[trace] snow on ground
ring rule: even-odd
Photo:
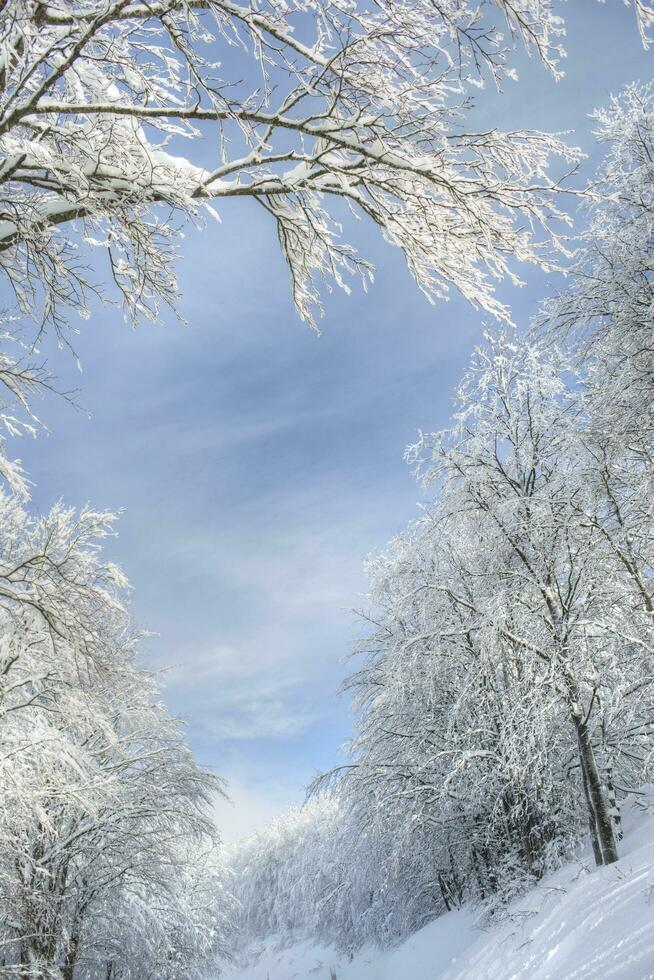
[[[514,919],[523,918],[522,924],[508,923],[477,939],[456,963],[436,976],[439,980],[600,980],[654,980],[654,818],[635,808],[625,814],[625,838],[620,847],[622,857],[618,863],[597,870],[590,860],[567,866],[545,880],[527,896],[513,905]]]
[[[475,928],[473,914],[464,911],[452,912],[434,921],[393,950],[364,949],[351,960],[327,948],[319,948],[307,942],[282,950],[270,942],[254,966],[228,971],[223,980],[420,980],[654,980],[654,818],[635,807],[625,814],[625,838],[621,845],[622,858],[614,865],[596,870],[588,858],[566,866],[540,883],[531,893],[512,904],[507,921],[483,932]]]
[[[274,943],[270,943],[257,963],[244,969],[228,972],[223,980],[330,980],[334,977],[338,980],[429,980],[440,975],[453,959],[465,949],[476,936],[473,927],[473,916],[467,913],[459,912],[441,918],[431,923],[394,950],[385,951],[369,948],[362,950],[350,961],[348,957],[337,954],[333,949],[317,947],[308,942],[300,943],[288,949],[276,949]]]

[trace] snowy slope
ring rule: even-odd
[[[654,818],[631,811],[625,818],[626,835],[621,848],[623,856],[617,864],[597,870],[590,863],[570,865],[550,877],[513,907],[513,911],[524,916],[523,923],[500,927],[477,939],[457,962],[437,976],[439,980],[580,980],[650,980],[654,977]]]
[[[454,911],[430,924],[399,947],[391,951],[363,950],[350,961],[329,949],[320,949],[306,942],[281,951],[271,941],[255,965],[226,973],[225,980],[330,980],[330,973],[338,980],[654,980],[654,818],[634,808],[625,816],[625,838],[621,845],[622,860],[609,868],[594,869],[589,859],[569,865],[540,883],[530,894],[512,905],[508,921],[484,932],[475,929],[471,913]]]

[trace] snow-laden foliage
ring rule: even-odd
[[[512,75],[510,47],[518,38],[557,75],[564,24],[554,10],[559,0],[441,0],[386,0],[382,3],[309,0],[237,3],[232,0],[0,0],[0,275],[6,289],[0,316],[0,478],[26,497],[30,488],[19,463],[6,456],[7,436],[35,433],[34,396],[53,386],[50,374],[34,355],[34,342],[50,327],[64,345],[90,312],[93,296],[120,296],[128,318],[158,317],[162,306],[176,307],[178,291],[172,260],[185,222],[218,217],[221,197],[248,198],[269,213],[289,270],[294,301],[300,315],[314,326],[324,290],[372,277],[372,266],[347,240],[340,223],[349,210],[375,223],[386,240],[400,248],[414,279],[430,300],[445,296],[451,286],[495,316],[508,318],[508,311],[493,294],[496,280],[517,277],[513,260],[550,265],[561,213],[557,204],[558,180],[574,167],[579,155],[555,136],[534,132],[476,131],[465,123],[472,90]],[[646,35],[650,0],[638,0],[635,7]],[[105,294],[104,278],[115,287]]]
[[[584,375],[592,400],[592,413],[595,431],[622,451],[629,440],[651,435],[654,409],[654,386],[652,320],[654,308],[653,287],[654,259],[654,91],[651,86],[632,85],[611,99],[607,107],[593,113],[597,138],[607,146],[606,159],[588,190],[592,197],[584,245],[573,268],[571,286],[545,306],[545,319],[570,345],[573,355],[584,363]]]
[[[211,803],[221,784],[195,765],[178,726],[158,701],[155,679],[139,669],[135,661],[136,641],[123,605],[125,578],[100,552],[101,541],[112,529],[114,515],[86,510],[78,514],[59,505],[43,518],[32,519],[15,497],[0,495],[0,902],[0,964],[3,977],[67,980],[86,978],[201,977],[222,950],[230,901],[224,894],[218,864],[216,831],[210,819]]]
[[[47,370],[30,355],[36,333],[52,327],[61,343],[69,343],[80,317],[89,317],[93,296],[120,296],[128,318],[158,317],[162,306],[176,306],[179,294],[172,261],[185,222],[219,217],[220,198],[248,198],[270,214],[289,271],[294,302],[301,316],[314,326],[326,290],[372,279],[372,265],[350,243],[341,223],[349,212],[373,222],[387,241],[400,249],[417,284],[430,300],[446,297],[451,286],[492,315],[508,320],[509,312],[493,292],[504,277],[516,282],[519,261],[550,268],[564,249],[558,236],[568,215],[557,202],[560,183],[575,166],[580,154],[556,136],[535,131],[504,132],[496,126],[477,133],[467,117],[476,88],[514,78],[511,46],[521,43],[558,77],[565,35],[561,0],[384,0],[380,2],[305,0],[237,3],[232,0],[0,0],[0,268],[10,309],[0,311],[0,476],[25,496],[29,487],[19,463],[5,457],[6,435],[36,432],[33,395],[53,385]],[[654,25],[653,0],[633,0],[642,40],[648,46]],[[105,255],[106,276],[89,254]],[[24,356],[15,344],[27,337]],[[104,293],[104,278],[116,288]]]
[[[8,329],[0,334],[0,429],[0,478],[9,489],[24,499],[29,498],[29,483],[19,460],[10,458],[6,445],[8,438],[27,435],[34,436],[40,424],[38,419],[34,414],[33,403],[37,395],[51,387],[51,379],[44,366],[32,362],[30,348],[24,344]]]
[[[590,457],[587,480],[594,485],[599,513],[587,516],[601,528],[616,561],[630,574],[638,600],[651,620],[654,616],[650,585],[653,568],[649,546],[652,522],[652,476],[654,468],[654,97],[653,87],[632,85],[595,114],[598,138],[607,145],[606,159],[591,190],[595,192],[585,245],[572,272],[571,287],[546,305],[544,319],[551,334],[564,341],[581,368],[586,418],[582,437]]]
[[[411,0],[356,4],[318,0],[242,4],[227,0],[158,0],[154,2],[79,0],[4,0],[0,25],[0,178],[4,190],[0,229],[0,262],[23,311],[63,328],[67,307],[85,312],[87,284],[78,246],[82,242],[106,249],[112,275],[130,315],[156,315],[161,303],[175,303],[177,288],[170,264],[171,246],[180,218],[199,215],[202,205],[233,196],[252,198],[269,212],[277,227],[280,246],[290,270],[294,300],[301,315],[312,323],[323,283],[345,286],[352,272],[367,281],[372,269],[341,236],[332,202],[337,197],[377,224],[387,240],[401,248],[416,282],[429,298],[442,297],[451,283],[475,303],[501,317],[508,314],[493,294],[493,281],[510,274],[509,259],[546,264],[539,237],[547,241],[557,210],[549,160],[559,154],[568,168],[578,157],[556,137],[537,132],[470,131],[464,120],[471,90],[490,79],[496,82],[513,73],[509,57],[512,38],[519,38],[557,75],[564,29],[555,0],[443,0],[437,4]],[[635,6],[645,33],[653,6],[639,0]],[[209,135],[212,149],[202,149],[198,137]]]
[[[237,844],[228,858],[238,910],[233,943],[236,955],[250,957],[268,936],[280,936],[285,943],[311,936],[326,946],[335,942],[348,952],[370,942],[386,946],[415,931],[433,916],[434,898],[439,903],[438,884],[428,879],[435,872],[429,845],[432,828],[411,825],[410,819],[403,819],[401,806],[350,808],[341,793],[322,793],[299,810],[293,810],[261,832]]]
[[[347,764],[319,783],[314,802],[243,845],[233,862],[237,895],[242,904],[241,943],[277,934],[290,941],[306,937],[347,950],[399,941],[442,912],[473,901],[493,914],[555,867],[590,833],[597,864],[612,864],[619,854],[621,804],[627,794],[653,775],[653,753],[651,580],[652,544],[635,523],[622,533],[637,544],[627,563],[613,545],[615,519],[590,475],[595,460],[586,447],[588,424],[583,393],[557,351],[500,337],[477,351],[462,385],[452,427],[423,437],[407,454],[434,495],[419,518],[369,565],[372,604],[366,636],[357,651],[364,661],[346,683],[357,715]]]
[[[473,910],[455,910],[433,921],[390,950],[367,947],[352,956],[310,939],[283,948],[271,936],[255,963],[227,970],[227,980],[301,980],[325,980],[334,975],[340,980],[560,980],[596,978],[600,980],[643,980],[650,977],[654,960],[654,935],[651,928],[654,875],[654,797],[648,786],[625,806],[624,836],[619,863],[607,870],[592,870],[592,856],[586,850],[508,905],[505,918],[480,930]]]
[[[546,305],[539,334],[486,336],[461,384],[451,425],[444,432],[424,433],[406,454],[428,495],[420,516],[369,565],[370,605],[357,668],[345,684],[356,714],[347,764],[316,782],[310,807],[245,845],[234,861],[238,894],[244,897],[242,936],[260,940],[270,932],[348,949],[400,940],[445,910],[479,902],[494,917],[587,838],[599,866],[620,858],[623,801],[654,775],[654,637],[654,425],[653,265],[654,97],[649,88],[630,87],[596,115],[599,138],[609,143],[606,159],[593,185],[588,232],[564,292]],[[265,892],[264,867],[271,904],[249,910],[253,895]]]

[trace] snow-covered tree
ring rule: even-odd
[[[454,521],[431,510],[370,565],[374,628],[362,645],[365,663],[346,685],[354,694],[359,716],[352,747],[353,766],[341,780],[341,790],[354,806],[377,810],[396,826],[395,836],[405,855],[420,851],[415,878],[422,901],[417,910],[425,919],[472,897],[487,901],[499,891],[506,897],[543,873],[561,855],[563,816],[570,807],[569,787],[556,787],[550,775],[560,766],[564,734],[550,699],[535,698],[540,670],[516,645],[494,631],[473,606],[480,599],[474,582],[493,542],[474,519],[462,526],[460,513]]]
[[[34,436],[41,423],[34,413],[34,402],[38,396],[53,389],[53,380],[45,365],[34,362],[30,346],[9,328],[16,326],[14,318],[0,316],[0,321],[6,328],[0,334],[0,419],[0,479],[7,488],[24,499],[29,497],[29,482],[19,460],[9,458],[6,443],[9,438],[19,436]]]
[[[654,406],[654,377],[651,323],[653,302],[652,279],[654,268],[654,92],[651,85],[631,85],[594,114],[597,140],[608,148],[597,176],[586,189],[591,202],[587,210],[588,221],[576,262],[570,271],[570,282],[566,289],[545,304],[541,320],[556,330],[557,340],[565,339],[577,364],[582,366],[588,398],[592,397],[592,418],[596,431],[612,441],[622,453],[634,438],[651,437]]]
[[[532,346],[523,351],[503,341],[487,358],[483,354],[462,389],[463,404],[452,432],[422,441],[415,453],[427,463],[426,479],[443,481],[442,498],[452,513],[472,514],[485,542],[483,570],[472,568],[473,592],[455,598],[483,619],[499,639],[522,648],[523,657],[542,665],[539,687],[555,689],[575,734],[580,779],[604,864],[617,859],[606,774],[598,761],[602,754],[601,727],[608,717],[619,718],[609,707],[616,696],[636,687],[642,705],[642,686],[649,684],[648,655],[651,651],[651,614],[634,603],[633,577],[616,562],[601,528],[587,517],[596,495],[586,481],[582,445],[576,439],[575,392],[567,393],[555,356],[546,357]],[[619,722],[612,738],[620,736]]]
[[[122,572],[104,560],[98,547],[111,529],[113,515],[84,511],[79,515],[59,505],[42,518],[32,519],[14,496],[0,495],[0,786],[0,962],[3,976],[64,979],[104,977],[202,977],[223,951],[231,905],[217,858],[218,838],[210,816],[212,800],[221,783],[198,767],[185,745],[180,727],[159,702],[155,680],[137,667],[137,644],[123,603],[126,583]]]
[[[587,479],[595,486],[595,503],[587,516],[604,535],[617,563],[631,576],[635,598],[651,618],[654,613],[651,584],[653,565],[651,539],[654,461],[654,345],[652,329],[654,302],[654,94],[651,86],[630,85],[595,115],[598,139],[607,146],[607,154],[596,181],[588,188],[594,198],[582,247],[567,289],[545,305],[543,319],[559,341],[563,338],[577,364],[583,386],[583,439],[589,455]]]
[[[58,503],[47,515],[33,518],[16,496],[0,493],[0,620],[2,627],[0,662],[0,728],[5,714],[34,704],[47,705],[55,685],[62,692],[79,670],[103,669],[106,659],[106,636],[126,627],[127,617],[123,604],[127,580],[116,564],[104,560],[100,550],[103,540],[112,533],[115,514],[84,509],[79,513]]]
[[[654,714],[652,710],[654,458],[654,349],[652,341],[654,98],[649,87],[631,86],[594,117],[609,153],[589,191],[589,225],[564,290],[546,305],[537,333],[486,338],[461,385],[451,427],[423,436],[407,453],[430,494],[420,517],[368,564],[371,604],[358,667],[345,684],[356,712],[348,763],[315,784],[317,795],[303,812],[291,815],[247,846],[235,859],[237,889],[244,899],[243,935],[260,939],[272,930],[290,939],[305,935],[352,950],[368,942],[393,943],[448,908],[479,901],[491,913],[558,863],[582,841],[590,839],[597,864],[613,863],[620,849],[622,800],[653,776]],[[268,898],[253,911],[250,902],[262,893]]]
[[[428,883],[433,867],[430,843],[432,828],[411,825],[410,820],[401,820],[398,807],[353,806],[340,787],[319,793],[301,808],[291,810],[262,831],[236,845],[228,857],[234,892],[240,909],[232,942],[242,958],[252,958],[270,935],[288,944],[308,937],[325,946],[334,944],[344,951],[354,951],[366,943],[391,944],[409,935],[443,908],[436,882]]]
[[[342,222],[349,211],[370,221],[403,253],[414,280],[430,300],[445,296],[451,287],[498,318],[510,315],[493,290],[504,276],[517,281],[516,261],[549,266],[558,247],[557,224],[568,216],[556,205],[560,179],[575,165],[579,154],[554,136],[535,131],[503,132],[498,126],[479,133],[465,121],[476,88],[514,76],[510,47],[519,40],[558,76],[564,28],[556,0],[441,0],[392,0],[354,5],[313,0],[240,4],[227,0],[74,0],[2,0],[0,23],[0,270],[19,321],[3,309],[0,378],[0,474],[24,494],[28,488],[19,464],[6,460],[5,435],[34,431],[32,396],[53,383],[42,365],[10,348],[26,335],[28,352],[34,341],[25,324],[54,327],[60,341],[69,342],[71,321],[89,315],[90,301],[108,277],[129,318],[158,317],[162,305],[175,306],[179,295],[172,262],[184,222],[219,215],[221,197],[247,198],[270,214],[289,271],[294,302],[301,316],[314,325],[324,290],[372,277],[371,264],[344,238]],[[643,43],[649,43],[654,17],[651,0],[633,0]],[[89,249],[106,254],[106,276],[87,257]]]
[[[87,285],[78,247],[81,242],[106,249],[113,278],[131,315],[156,315],[160,302],[174,303],[177,289],[170,265],[171,245],[180,217],[193,217],[227,196],[250,197],[271,213],[290,272],[294,298],[301,315],[312,322],[322,279],[344,285],[351,272],[368,279],[371,267],[340,236],[330,201],[338,197],[377,224],[387,239],[401,248],[419,287],[431,298],[443,295],[450,283],[476,303],[502,317],[507,313],[492,293],[493,280],[509,274],[509,257],[542,264],[546,260],[531,229],[549,227],[557,212],[548,166],[553,153],[572,163],[577,155],[555,138],[536,132],[471,132],[461,122],[472,86],[511,73],[505,38],[492,24],[490,8],[474,0],[447,0],[436,5],[406,0],[356,6],[309,0],[293,4],[240,5],[222,0],[167,0],[143,5],[133,0],[54,2],[6,0],[0,25],[0,146],[3,201],[0,229],[0,262],[22,310],[64,328],[67,307],[85,312]],[[562,25],[550,2],[495,0],[495,14],[557,73]],[[204,152],[197,138],[210,133],[213,151]],[[189,157],[182,154],[184,138],[190,141]]]
[[[501,337],[477,351],[462,386],[452,428],[422,438],[409,452],[434,496],[419,519],[370,565],[372,610],[367,616],[370,629],[359,650],[365,660],[346,684],[358,713],[348,763],[331,777],[331,790],[338,802],[337,854],[347,856],[344,873],[321,914],[333,929],[332,938],[348,949],[368,941],[391,943],[445,909],[480,899],[489,912],[553,868],[589,833],[598,864],[615,861],[619,847],[621,799],[652,775],[651,618],[636,586],[647,579],[645,554],[633,552],[630,564],[617,560],[598,490],[597,461],[588,446],[584,391],[557,351]],[[625,508],[623,518],[628,525],[633,513]]]

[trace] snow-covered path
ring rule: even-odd
[[[271,941],[256,964],[229,971],[223,980],[438,980],[654,980],[654,817],[633,809],[625,815],[625,838],[621,846],[622,857],[616,865],[595,870],[590,860],[569,865],[540,883],[531,893],[511,906],[511,918],[504,924],[482,933],[476,929],[470,912],[453,912],[438,919],[392,951],[362,950],[351,961],[331,950],[302,943],[281,951]]]

